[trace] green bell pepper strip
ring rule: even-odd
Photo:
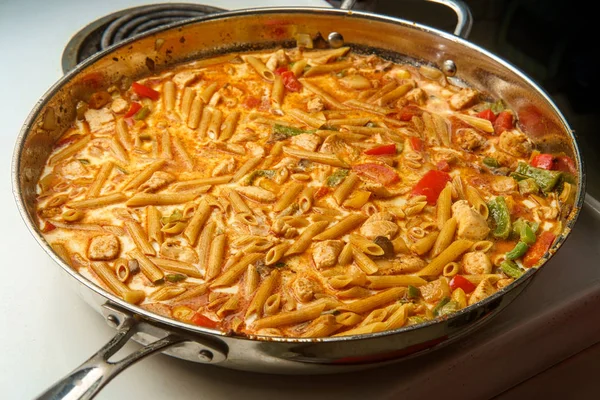
[[[501,166],[497,159],[490,157],[485,157],[484,159],[483,157],[482,163],[486,166],[490,168],[498,168]]]
[[[406,291],[407,297],[407,298],[412,299],[416,299],[420,297],[420,290],[416,287],[409,285],[407,288],[407,293]]]
[[[500,264],[500,269],[508,276],[515,279],[519,278],[523,273],[523,272],[514,261],[506,260]]]
[[[277,141],[284,140],[297,135],[308,133],[314,133],[316,130],[305,130],[297,128],[278,124],[274,124],[273,126],[271,140]]]
[[[149,107],[145,106],[144,106],[135,114],[133,118],[136,120],[142,120],[146,118],[150,113],[151,111]]]
[[[529,247],[525,242],[519,241],[512,250],[511,250],[505,254],[507,260],[513,260],[517,259],[521,257],[525,254]]]
[[[518,185],[519,191],[522,195],[531,194],[536,194],[538,193],[540,189],[537,183],[536,183],[534,179],[531,178],[527,178],[522,180],[518,181]]]
[[[335,187],[339,185],[348,175],[349,171],[348,169],[338,169],[328,177],[326,181],[326,185],[329,187]]]
[[[437,303],[433,310],[433,315],[435,316],[439,316],[440,314],[440,312],[444,306],[450,302],[450,298],[448,297],[444,297]]]
[[[547,193],[552,191],[559,181],[562,175],[562,172],[558,171],[547,170],[531,166],[526,163],[521,161],[518,166],[515,172],[517,173],[533,179],[543,192]]]
[[[536,241],[536,237],[535,232],[537,231],[538,225],[537,223],[531,223],[527,221],[522,219],[517,219],[513,224],[513,235],[517,237],[520,241],[528,245],[532,244]]]
[[[437,315],[440,316],[451,314],[459,310],[459,306],[457,302],[455,301],[449,301],[443,306],[439,310]]]
[[[493,231],[493,235],[498,238],[507,239],[511,231],[511,227],[510,214],[504,198],[503,196],[498,196],[489,202],[488,206],[489,210],[496,224],[495,230]]]

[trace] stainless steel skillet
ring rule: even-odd
[[[79,274],[62,261],[43,238],[35,221],[35,190],[37,181],[54,142],[74,119],[76,102],[87,91],[137,78],[185,61],[226,52],[265,48],[277,45],[292,46],[295,33],[321,34],[326,37],[335,32],[358,51],[373,52],[384,57],[439,66],[451,79],[469,84],[491,96],[503,98],[518,115],[522,129],[532,136],[538,148],[551,152],[565,152],[576,160],[579,176],[574,208],[564,215],[565,230],[546,258],[550,258],[569,235],[583,202],[585,178],[582,160],[575,137],[563,116],[544,91],[526,76],[504,61],[464,39],[412,22],[368,13],[320,8],[273,8],[235,11],[186,21],[155,30],[108,49],[84,62],[54,85],[32,110],[17,140],[13,161],[13,190],[20,213],[36,240],[63,270],[67,279],[90,305],[105,316],[107,322],[117,328],[117,334],[103,349],[39,397],[49,399],[72,398],[91,398],[120,371],[147,355],[159,351],[183,359],[237,369],[271,373],[308,374],[341,372],[372,367],[400,360],[443,345],[471,332],[505,307],[523,290],[538,269],[531,269],[522,278],[481,302],[466,308],[449,318],[387,332],[338,338],[306,339],[229,336],[225,333],[182,323],[150,312],[122,301]],[[466,35],[470,31],[471,16],[462,2],[437,0],[452,7],[459,15],[456,34]],[[142,344],[142,348],[119,362],[106,361],[131,338]]]

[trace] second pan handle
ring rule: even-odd
[[[456,13],[457,19],[457,24],[453,32],[455,35],[466,39],[470,34],[473,22],[472,14],[469,7],[464,1],[458,0],[420,0],[423,1],[427,1],[441,4],[451,9]],[[350,10],[355,4],[357,0],[343,0],[340,6],[340,9],[345,9]]]
[[[183,346],[187,344],[199,345],[201,349],[198,353],[201,362],[210,363],[216,363],[222,361],[226,358],[226,351],[218,346],[194,340],[192,342],[180,335],[153,326],[154,333],[158,329],[164,333],[164,337],[146,345],[118,361],[109,361],[109,359],[123,347],[135,333],[144,332],[145,322],[113,305],[105,304],[103,310],[108,322],[117,328],[117,334],[95,354],[82,364],[38,396],[37,400],[90,400],[109,382],[120,372],[149,355],[179,345]]]

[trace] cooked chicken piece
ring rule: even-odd
[[[474,104],[478,99],[479,94],[476,90],[469,88],[463,88],[457,93],[451,96],[449,100],[449,103],[452,109],[456,110],[460,110],[470,106]]]
[[[480,147],[486,143],[486,139],[477,133],[474,129],[470,128],[464,128],[458,129],[454,136],[454,140],[456,144],[460,147],[465,150],[471,151],[476,149]]]
[[[335,154],[339,158],[344,161],[350,163],[357,161],[360,157],[360,152],[354,146],[350,146],[345,140],[341,138],[336,134],[331,134],[324,140],[318,152],[324,153],[328,153]]]
[[[230,142],[235,143],[245,143],[257,141],[259,139],[259,135],[253,130],[249,128],[245,128],[245,129],[234,134],[232,138],[231,137]]]
[[[308,101],[307,106],[307,111],[310,112],[318,112],[323,111],[325,107],[323,102],[320,97],[315,97]]]
[[[112,112],[119,114],[119,113],[123,113],[128,110],[129,106],[127,101],[119,97],[113,100],[110,107]]]
[[[179,88],[182,88],[193,82],[199,78],[202,72],[198,71],[182,71],[182,72],[175,74],[172,80]]]
[[[291,144],[306,150],[315,152],[317,148],[321,142],[321,138],[314,134],[302,134],[291,137]]]
[[[385,211],[381,212],[378,212],[370,216],[365,222],[368,223],[378,221],[393,221],[395,217],[392,213]]]
[[[448,164],[452,164],[458,161],[461,157],[461,152],[456,150],[442,147],[435,147],[431,148],[431,152],[433,160],[437,163],[440,162],[447,162]]]
[[[422,296],[425,301],[429,303],[436,303],[443,298],[450,296],[450,289],[447,278],[443,277],[428,283],[424,285],[419,288]]]
[[[469,297],[468,305],[474,304],[492,295],[496,291],[488,278],[482,280],[471,294],[470,299]]]
[[[101,129],[103,125],[107,124],[114,121],[114,117],[112,113],[106,108],[102,108],[97,110],[89,108],[84,114],[85,118],[89,125],[91,131],[96,131]]]
[[[467,274],[471,274],[475,275],[480,274],[487,274],[491,273],[492,269],[492,264],[488,256],[484,252],[478,251],[469,252],[464,255],[462,261],[463,269]]]
[[[344,242],[340,240],[325,240],[327,241],[317,242],[313,247],[313,259],[317,268],[326,268],[334,266],[337,262],[338,257],[344,246]]]
[[[172,174],[162,171],[155,171],[152,175],[147,181],[140,186],[140,191],[151,193],[163,188],[176,179]]]
[[[515,168],[516,168],[517,164],[517,160],[512,156],[502,151],[494,151],[490,156],[498,161],[498,162],[502,167]]]
[[[76,160],[60,166],[60,173],[66,178],[80,178],[87,175],[88,171],[86,167],[80,161]]]
[[[389,221],[382,220],[378,221],[365,222],[360,229],[360,233],[367,238],[371,240],[375,239],[378,236],[382,236],[386,237],[391,240],[394,236],[395,237],[399,229],[398,225],[396,223]]]
[[[453,218],[454,216],[456,218],[458,226],[457,232],[459,237],[471,240],[481,240],[486,238],[490,230],[484,217],[472,208],[466,200],[459,200],[452,205]]]
[[[196,253],[192,247],[183,243],[183,242],[177,239],[166,239],[162,244],[160,248],[160,255],[166,258],[184,262],[193,263],[198,262],[198,257]]]
[[[298,236],[298,229],[290,225],[282,218],[277,218],[273,223],[271,228],[275,235],[289,239]]]
[[[252,142],[246,142],[246,147],[250,152],[253,157],[264,157],[265,153],[264,147],[256,143]]]
[[[229,158],[222,161],[218,164],[215,167],[212,172],[212,176],[214,177],[231,174],[234,172],[235,166],[235,159],[232,157]]]
[[[491,185],[494,190],[499,193],[507,193],[516,190],[518,185],[516,180],[510,177],[504,176],[495,176],[493,181],[492,181]]]
[[[120,243],[118,238],[114,235],[108,234],[110,235],[101,235],[93,237],[90,242],[88,250],[88,257],[90,260],[101,261],[107,261],[115,259],[119,255],[120,249]]]
[[[313,280],[306,278],[302,277],[297,279],[292,283],[292,288],[296,296],[299,300],[303,302],[307,302],[313,299],[316,293],[322,292],[322,290],[319,284]]]
[[[392,260],[392,267],[385,269],[381,269],[378,271],[382,274],[387,275],[404,274],[417,272],[426,267],[427,263],[418,256],[406,255],[396,259]]]
[[[516,157],[524,158],[529,157],[532,151],[532,143],[524,133],[522,133],[517,130],[507,130],[502,133],[499,138],[498,144],[499,148],[507,153]]]
[[[403,97],[407,100],[411,101],[419,105],[423,105],[426,103],[427,99],[427,95],[425,91],[423,89],[419,88],[415,88],[411,90]]]

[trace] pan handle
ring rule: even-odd
[[[424,0],[427,1],[437,3],[452,9],[456,13],[457,19],[457,25],[453,32],[455,35],[466,39],[470,34],[473,22],[472,14],[469,7],[464,1],[458,0]],[[340,9],[350,10],[355,4],[357,0],[343,0],[340,6]]]
[[[147,356],[168,348],[180,345],[184,351],[190,352],[184,346],[189,346],[199,357],[199,362],[220,362],[226,358],[226,351],[210,344],[191,341],[186,338],[154,325],[147,324],[131,314],[111,304],[105,304],[103,312],[109,324],[118,328],[115,336],[95,354],[82,364],[38,396],[36,400],[90,400],[109,382],[119,373]],[[135,333],[150,333],[154,336],[157,332],[164,333],[164,337],[146,345],[118,361],[108,361],[111,357],[121,349]]]

